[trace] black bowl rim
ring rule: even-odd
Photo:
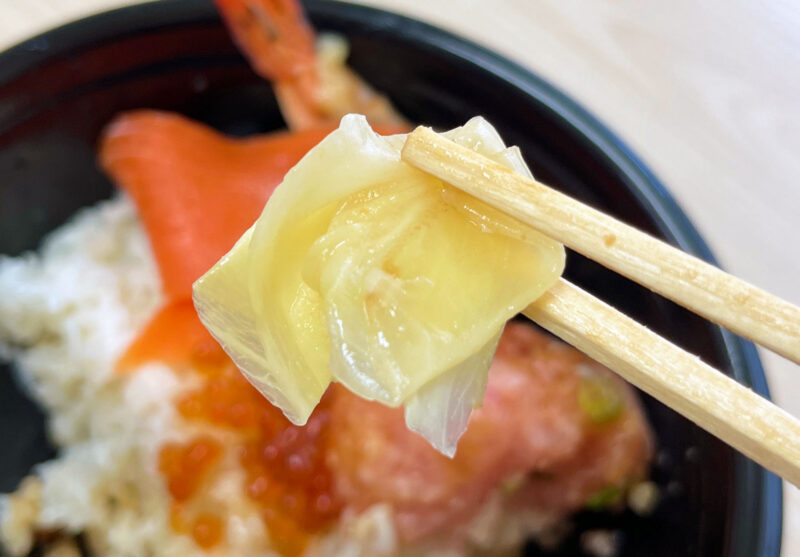
[[[697,230],[663,185],[630,148],[595,117],[556,87],[524,67],[477,44],[436,27],[391,12],[334,0],[305,0],[306,9],[312,14],[331,15],[356,20],[370,28],[399,29],[404,39],[426,44],[488,71],[542,104],[584,137],[619,170],[628,188],[654,220],[659,231],[680,248],[714,264],[716,260]],[[182,24],[206,23],[219,19],[213,4],[202,0],[156,0],[99,13],[68,23],[26,40],[0,53],[0,88],[46,61],[68,56],[72,51],[128,34],[145,32]],[[735,460],[735,488],[741,499],[755,505],[739,505],[735,510],[727,548],[736,556],[780,557],[783,510],[782,484],[780,479],[737,453]],[[731,359],[733,377],[769,399],[767,381],[755,346],[724,329],[716,327],[718,333],[719,347]]]

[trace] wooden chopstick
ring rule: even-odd
[[[800,309],[577,201],[456,144],[421,126],[408,136],[402,152],[402,159],[536,228],[569,247],[696,312],[791,359],[800,364]],[[562,279],[522,313],[614,371],[763,466],[800,487],[800,421],[758,395],[598,299]]]
[[[439,135],[428,128],[420,127],[409,135],[402,152],[403,160],[445,181],[530,225],[578,252],[716,323],[721,325],[800,364],[800,308],[724,272],[719,269],[544,185],[519,174]]]
[[[800,487],[800,421],[750,390],[581,289],[563,279],[522,312],[532,320],[608,367],[630,382],[685,416],[758,463],[794,484]]]

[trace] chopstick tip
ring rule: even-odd
[[[408,162],[411,157],[411,153],[414,148],[424,141],[424,138],[430,134],[436,134],[430,127],[419,125],[413,131],[409,133],[401,149],[401,159]]]

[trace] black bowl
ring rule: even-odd
[[[95,165],[95,147],[101,127],[120,110],[144,107],[177,110],[232,134],[249,134],[283,127],[270,86],[255,76],[230,41],[209,1],[180,0],[140,5],[95,16],[33,38],[0,56],[0,253],[17,254],[36,247],[43,236],[80,208],[112,195],[112,186]],[[713,257],[693,226],[653,175],[617,138],[576,104],[532,73],[478,46],[424,24],[381,11],[331,1],[312,1],[306,6],[317,29],[340,32],[351,41],[353,67],[378,89],[388,92],[398,108],[411,119],[444,128],[457,125],[479,113],[495,124],[509,143],[518,144],[539,179],[709,261]],[[622,531],[623,556],[779,556],[782,509],[781,481],[659,403],[644,396],[650,418],[659,436],[659,456],[652,475],[664,489],[665,499],[654,516],[647,519],[586,513],[576,518],[577,528],[610,527]],[[583,258],[570,253],[568,277],[762,394],[768,395],[763,371],[753,346]],[[47,443],[41,413],[17,389],[5,368],[0,376],[0,492],[12,489],[32,465],[54,454]],[[555,555],[579,555],[576,534]],[[530,546],[529,555],[541,553]]]

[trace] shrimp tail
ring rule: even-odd
[[[247,58],[255,72],[272,83],[283,115],[289,127],[294,130],[336,126],[343,115],[350,113],[363,113],[372,123],[408,127],[406,122],[394,109],[388,99],[375,91],[345,65],[346,43],[340,40],[321,41],[317,46],[314,32],[306,20],[301,7],[296,0],[215,0],[220,13],[238,46]]]
[[[215,0],[216,5],[236,44],[249,61],[253,69],[264,79],[274,82],[286,82],[298,79],[307,74],[315,74],[315,37],[312,29],[306,20],[298,0]]]

